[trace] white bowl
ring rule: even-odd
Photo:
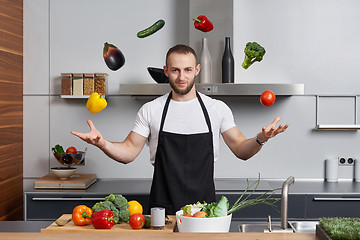
[[[229,232],[231,222],[232,214],[223,217],[203,218],[198,218],[182,216],[183,212],[183,210],[181,210],[176,212],[176,217],[177,225],[179,232]],[[196,212],[200,211],[200,209],[192,209],[192,215]]]
[[[50,169],[52,174],[53,174],[57,177],[62,180],[66,179],[70,177],[75,173],[76,169],[77,168],[67,167],[54,167]]]

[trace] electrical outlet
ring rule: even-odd
[[[352,157],[338,157],[338,165],[341,166],[353,166],[354,164],[354,159],[356,158]]]

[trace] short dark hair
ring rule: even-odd
[[[194,56],[197,63],[197,58],[196,53],[193,48],[192,48],[189,46],[181,44],[178,44],[168,50],[166,57],[166,67],[168,64],[168,62],[167,62],[170,55],[170,54],[174,53],[185,54],[190,54],[194,55]]]

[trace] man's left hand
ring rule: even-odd
[[[272,123],[262,128],[262,130],[260,134],[259,132],[258,139],[261,143],[262,142],[266,141],[271,138],[276,136],[278,134],[283,132],[288,128],[288,124],[287,124],[284,126],[280,124],[276,129],[277,122],[278,123],[281,119],[280,117],[276,117]]]

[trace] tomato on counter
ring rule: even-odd
[[[139,213],[134,213],[136,214],[131,215],[129,221],[129,223],[132,229],[136,229],[134,230],[140,229],[144,226],[145,222],[145,218],[143,214]]]

